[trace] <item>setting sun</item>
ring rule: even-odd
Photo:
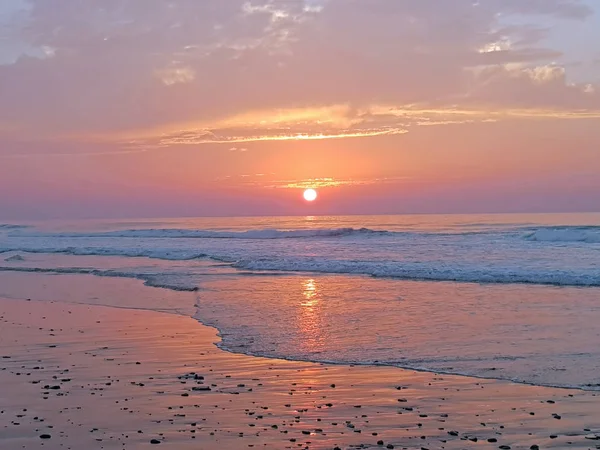
[[[309,202],[312,202],[316,200],[318,195],[315,189],[306,189],[303,194],[304,199]]]

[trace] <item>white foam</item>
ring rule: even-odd
[[[576,286],[587,287],[600,286],[600,268],[589,270],[584,273],[575,271],[561,270],[547,270],[540,271],[523,269],[518,267],[495,267],[479,268],[471,266],[455,267],[434,263],[385,262],[357,261],[345,261],[327,260],[320,258],[311,260],[307,259],[285,260],[247,260],[236,262],[235,267],[251,270],[259,270],[340,274],[366,275],[384,278],[395,278],[409,280],[442,281],[450,281],[474,283],[517,284],[534,284],[564,286]]]
[[[287,257],[280,255],[259,253],[254,249],[229,248],[219,246],[219,250],[209,249],[202,251],[181,246],[177,248],[158,248],[148,244],[148,247],[77,247],[11,248],[10,251],[33,253],[64,254],[79,256],[115,256],[148,258],[172,261],[187,261],[206,258],[221,262],[232,264],[235,268],[252,271],[293,272],[363,275],[384,278],[393,278],[409,280],[450,281],[473,283],[514,284],[530,284],[590,287],[600,286],[600,266],[575,267],[565,266],[557,267],[545,262],[539,265],[526,265],[507,260],[500,262],[482,264],[482,261],[446,260],[413,261],[409,260],[363,260],[364,254],[352,259],[337,259],[325,254],[314,257],[301,256]],[[175,275],[171,272],[164,277]]]
[[[515,228],[511,226],[503,231],[458,233],[436,232],[377,231],[366,228],[328,228],[281,230],[273,229],[252,229],[244,231],[223,231],[195,229],[135,229],[106,232],[86,232],[38,233],[16,231],[8,235],[0,252],[58,253],[81,256],[103,256],[143,257],[172,261],[182,261],[206,258],[233,264],[236,268],[252,271],[306,272],[362,275],[413,280],[450,281],[477,283],[520,283],[565,286],[600,286],[600,269],[597,250],[592,244],[600,241],[600,227],[557,227]]]

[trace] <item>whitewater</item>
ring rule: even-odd
[[[0,224],[0,253],[19,252],[33,253],[141,257],[175,261],[207,258],[229,264],[241,270],[303,272],[363,275],[411,280],[452,281],[479,283],[517,283],[568,286],[600,286],[600,225],[573,225],[526,222],[502,221],[493,216],[489,221],[457,222],[429,219],[429,223],[405,222],[378,224],[370,217],[370,227],[360,226],[361,218],[347,218],[305,221],[279,218],[282,225],[295,228],[260,228],[264,219],[229,219],[236,228],[225,229],[228,219],[217,221],[218,229],[189,227],[197,224],[172,222],[172,228],[153,228],[151,222],[142,222],[143,227],[106,230],[97,229],[78,230],[81,224],[62,225],[64,229],[50,231],[21,224]],[[197,280],[191,273],[186,288],[195,289]],[[178,274],[178,288],[182,287],[183,274]],[[118,223],[104,223],[104,227],[119,227]],[[330,225],[355,225],[334,227]]]
[[[283,358],[358,364],[380,364],[515,380],[529,383],[595,389],[600,387],[599,361],[600,324],[600,214],[555,215],[390,216],[233,218],[15,223],[0,223],[0,273],[76,274],[140,279],[149,286],[191,292],[197,296],[197,318],[220,329],[225,349],[244,353]],[[296,318],[296,328],[311,332],[292,333],[288,326],[290,317]],[[549,338],[548,325],[562,339]],[[451,332],[462,337],[449,346]],[[359,330],[356,336],[346,336],[347,329]],[[300,326],[298,321],[304,317],[309,323]],[[305,346],[308,337],[314,345]]]

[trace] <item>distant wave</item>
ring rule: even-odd
[[[137,229],[109,232],[87,233],[19,233],[18,237],[44,237],[67,238],[169,238],[208,239],[271,239],[294,238],[331,237],[336,237],[360,234],[386,234],[388,231],[379,231],[366,228],[337,228],[335,229],[312,229],[290,230],[264,229],[241,231],[223,231],[179,229]]]
[[[259,240],[294,239],[323,238],[334,238],[352,236],[383,236],[404,238],[423,237],[452,237],[487,236],[510,238],[524,238],[529,241],[536,242],[561,242],[600,243],[600,226],[518,226],[512,224],[503,228],[497,227],[475,230],[471,230],[472,225],[462,226],[463,230],[450,231],[446,230],[436,231],[429,230],[421,231],[406,231],[378,230],[367,228],[332,228],[281,230],[277,229],[257,229],[241,231],[225,231],[194,229],[134,229],[104,232],[69,232],[49,233],[19,230],[28,227],[21,225],[0,225],[0,227],[12,231],[9,236],[23,238],[33,237],[64,238],[119,238],[142,239],[226,239]],[[475,224],[479,227],[483,224]]]
[[[367,228],[328,228],[284,230],[274,229],[257,229],[241,231],[227,231],[188,229],[168,229],[135,229],[105,232],[63,232],[55,233],[33,232],[14,232],[9,236],[23,238],[37,238],[41,237],[56,238],[114,238],[151,239],[230,239],[253,240],[297,239],[318,238],[332,238],[354,236],[426,237],[431,236],[470,236],[503,233],[507,230],[499,229],[468,231],[404,231],[378,230]]]
[[[527,234],[526,238],[531,241],[544,242],[576,242],[593,244],[600,243],[600,226],[592,226],[588,227],[555,227],[541,228],[531,233]]]
[[[0,224],[0,230],[14,230],[21,229],[30,228],[30,227],[26,225],[12,224]]]

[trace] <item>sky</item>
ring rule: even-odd
[[[600,3],[596,0],[201,0],[1,0],[0,5],[0,219],[343,214],[600,211]],[[302,200],[302,190],[315,187],[320,197],[311,205]]]

